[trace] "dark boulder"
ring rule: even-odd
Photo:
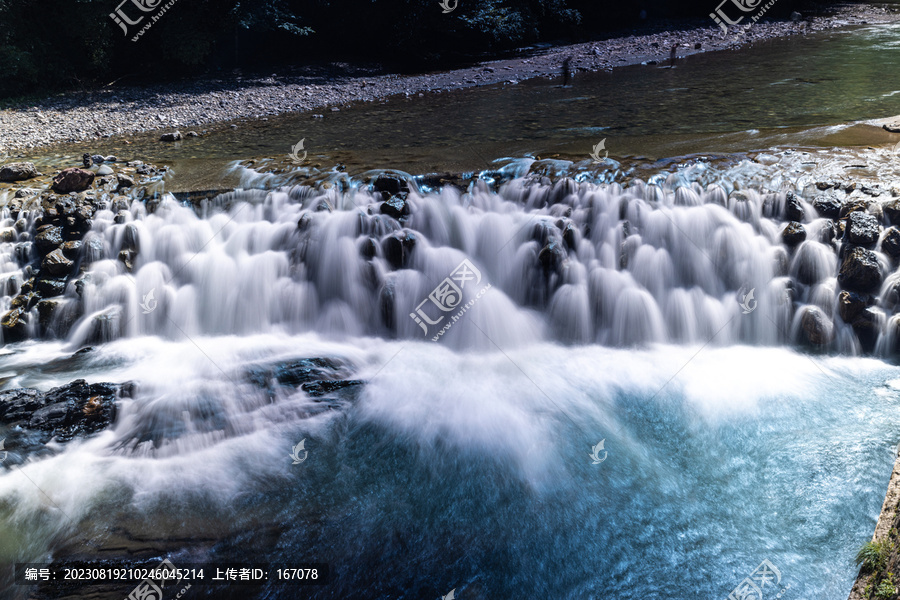
[[[53,225],[44,225],[38,228],[34,241],[35,247],[42,256],[48,254],[62,245],[64,241],[63,236],[63,228]]]
[[[807,239],[807,232],[799,222],[793,221],[786,225],[782,233],[782,239],[785,244],[790,247],[795,247]]]
[[[76,438],[92,435],[108,427],[115,420],[117,398],[128,394],[131,385],[104,383],[87,384],[84,380],[77,380],[72,383],[43,392],[27,387],[0,392],[0,426],[9,429],[5,445],[15,463],[23,462],[27,455],[43,449],[45,444],[53,440],[61,444]]]
[[[68,259],[61,248],[57,248],[45,256],[42,262],[41,267],[42,272],[46,272],[53,276],[60,276],[69,274],[74,266],[74,262]]]
[[[874,351],[880,331],[881,313],[876,309],[872,307],[863,310],[855,319],[852,324],[854,332],[860,344],[861,349],[866,353],[870,353]]]
[[[866,212],[868,207],[868,202],[866,199],[855,197],[857,198],[849,198],[842,204],[839,217],[843,218],[854,212]]]
[[[817,307],[813,306],[808,306],[803,309],[800,322],[801,336],[801,341],[806,344],[814,346],[822,346],[831,342],[834,337],[834,330],[833,325],[823,311]]]
[[[890,256],[895,259],[900,257],[900,230],[894,227],[890,227],[886,231],[881,243],[881,250]]]
[[[804,216],[805,214],[801,200],[794,192],[788,192],[786,196],[785,207],[785,216],[786,220],[799,222],[804,220]]]
[[[890,223],[894,225],[900,225],[900,200],[895,199],[884,203],[882,207],[883,214],[887,217]]]
[[[0,167],[0,182],[13,182],[30,179],[40,175],[33,163],[29,162],[16,162],[14,163],[9,163]]]
[[[394,269],[399,269],[408,267],[410,263],[417,239],[413,232],[404,229],[400,231],[391,233],[382,240],[382,250],[385,257],[390,264]]]
[[[844,290],[839,293],[838,300],[838,309],[840,316],[845,323],[852,323],[869,304],[868,296]]]
[[[52,188],[54,192],[65,194],[72,192],[80,192],[89,188],[93,183],[95,176],[93,172],[78,168],[68,168],[56,175],[53,179]]]
[[[409,185],[405,180],[397,176],[389,174],[381,174],[373,183],[373,191],[381,193],[384,198],[395,197],[400,197],[405,199],[409,191]]]
[[[65,292],[66,284],[66,277],[56,278],[42,278],[44,277],[37,279],[35,287],[37,292],[43,297],[47,298],[61,295]]]
[[[877,241],[879,234],[879,225],[877,219],[873,216],[864,212],[853,212],[848,215],[847,220],[847,226],[845,230],[844,239],[852,244],[864,246],[871,246]]]
[[[3,337],[3,341],[7,343],[21,341],[27,337],[27,314],[23,307],[17,307],[5,313],[0,321],[0,328],[2,328]]]
[[[851,291],[866,292],[873,292],[878,290],[882,281],[882,274],[875,253],[864,248],[856,247],[847,254],[840,267],[838,281],[843,288]]]
[[[410,212],[409,206],[406,200],[400,197],[391,197],[380,205],[380,212],[399,220],[409,214]]]
[[[165,133],[160,136],[160,141],[167,142],[174,142],[182,140],[182,135],[178,130],[173,132]]]
[[[841,208],[842,204],[840,200],[832,194],[817,196],[813,201],[813,206],[821,217],[835,219],[840,216]]]

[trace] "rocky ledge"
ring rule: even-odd
[[[95,434],[111,425],[116,420],[117,400],[122,397],[130,397],[133,388],[132,384],[97,383],[89,384],[82,378],[68,384],[43,392],[30,388],[20,388],[0,392],[0,431],[3,435],[5,458],[0,464],[8,468],[16,464],[20,464],[33,455],[49,452],[48,443],[64,444],[78,437],[85,437]]]

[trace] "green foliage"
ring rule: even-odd
[[[863,570],[872,572],[879,573],[886,568],[888,558],[893,548],[893,543],[888,540],[882,540],[877,542],[870,541],[863,545],[858,552],[856,556],[856,564],[860,566]]]
[[[893,579],[893,573],[888,573],[886,578],[881,581],[875,589],[875,598],[878,600],[890,600],[894,598],[897,592],[897,589]]]

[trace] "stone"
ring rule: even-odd
[[[99,167],[97,171],[97,175],[101,176],[105,176],[114,174],[114,170],[108,166],[104,164]]]
[[[842,288],[852,291],[865,292],[876,292],[882,283],[882,274],[875,253],[865,248],[855,247],[845,257],[840,267],[838,280]]]
[[[45,298],[53,297],[61,295],[65,292],[66,284],[66,277],[60,278],[40,278],[36,280],[35,288],[40,295]]]
[[[385,237],[382,241],[382,249],[385,257],[391,266],[395,269],[399,269],[408,267],[411,261],[412,254],[417,241],[415,234],[411,231],[405,229],[398,232],[394,232]]]
[[[44,225],[39,228],[34,241],[35,246],[40,254],[44,255],[49,253],[63,244],[63,228],[53,225]]]
[[[45,256],[42,262],[41,267],[42,272],[46,272],[55,277],[69,274],[74,266],[74,262],[68,259],[61,248],[57,248]]]
[[[133,178],[127,175],[118,172],[117,177],[117,186],[116,190],[117,192],[123,189],[129,188],[134,186],[135,182]]]
[[[838,310],[841,318],[847,323],[852,323],[868,305],[868,296],[845,290],[842,290],[838,296]]]
[[[174,142],[179,141],[183,138],[179,131],[173,131],[175,132],[165,133],[160,137],[160,141],[167,142]]]
[[[790,221],[795,221],[799,222],[803,220],[805,213],[800,198],[793,192],[788,192],[786,196],[785,209],[785,218]]]
[[[12,182],[30,179],[36,177],[40,174],[33,163],[29,162],[16,162],[6,164],[0,167],[0,182]]]
[[[821,346],[830,343],[834,337],[834,330],[833,325],[821,309],[814,306],[808,306],[804,308],[800,323],[803,339],[803,341],[813,346]]]
[[[380,205],[380,212],[399,220],[410,213],[410,209],[406,200],[400,197],[391,197]]]
[[[833,195],[829,194],[816,197],[813,201],[813,206],[819,215],[822,217],[834,219],[839,218],[842,204],[840,200]]]
[[[900,231],[895,227],[889,227],[885,232],[881,244],[881,250],[896,260],[900,255]]]
[[[853,212],[848,215],[847,220],[847,227],[843,238],[853,244],[865,246],[870,246],[876,242],[880,233],[877,219],[872,215],[862,212]]]
[[[786,225],[782,233],[782,239],[785,244],[790,247],[795,247],[807,239],[807,233],[802,224],[796,221],[792,221]]]
[[[80,192],[89,188],[93,183],[95,176],[93,172],[78,168],[70,168],[62,171],[53,178],[52,188],[54,192],[65,194],[72,192]]]

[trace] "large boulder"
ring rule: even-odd
[[[838,311],[843,321],[847,323],[852,323],[867,307],[869,303],[866,295],[856,293],[844,290],[839,293],[838,300]]]
[[[36,177],[40,174],[33,163],[29,162],[17,162],[13,163],[9,163],[0,167],[0,182],[12,182],[30,179]]]
[[[414,233],[408,230],[401,231],[392,233],[382,240],[382,250],[385,257],[394,269],[399,269],[408,267],[411,261],[412,253],[416,245],[417,239]]]
[[[69,168],[62,171],[53,178],[52,188],[54,192],[66,194],[72,192],[80,192],[89,188],[93,183],[95,176],[93,172],[78,168]]]
[[[838,276],[838,281],[843,288],[851,291],[866,292],[876,292],[882,283],[882,273],[875,253],[865,248],[855,247],[845,257],[841,265]]]
[[[884,215],[887,216],[891,224],[896,225],[900,225],[900,200],[895,199],[886,202],[882,204],[882,210]]]
[[[88,383],[84,380],[76,380],[69,384],[55,388],[43,393],[35,389],[21,388],[0,392],[0,426],[8,431],[5,447],[13,464],[21,463],[32,453],[43,450],[48,442],[65,443],[77,437],[89,436],[106,428],[115,420],[117,398],[130,394],[131,384]]]
[[[74,262],[66,257],[62,248],[57,248],[45,256],[41,265],[41,270],[46,272],[55,277],[69,274],[74,266]]]
[[[801,222],[804,218],[805,212],[800,198],[793,192],[788,192],[786,196],[785,209],[785,218],[789,221],[794,221]]]
[[[62,245],[64,243],[63,234],[63,229],[55,225],[44,225],[39,227],[34,242],[36,248],[41,255],[46,255]]]
[[[873,215],[863,212],[853,212],[848,215],[847,220],[848,222],[845,230],[844,239],[852,244],[866,246],[871,246],[877,241],[879,234],[879,225],[877,220]]]
[[[890,227],[886,231],[881,243],[881,250],[896,260],[900,255],[900,230],[894,227]]]
[[[790,247],[795,247],[807,239],[807,233],[804,228],[799,222],[792,221],[786,225],[786,226],[782,233],[782,239],[785,244]]]
[[[813,206],[821,217],[834,219],[839,217],[840,215],[842,203],[837,197],[832,194],[817,196],[813,201]]]
[[[834,330],[833,325],[823,311],[817,307],[813,306],[806,306],[803,311],[800,323],[802,342],[814,346],[822,346],[831,342],[834,337]]]

